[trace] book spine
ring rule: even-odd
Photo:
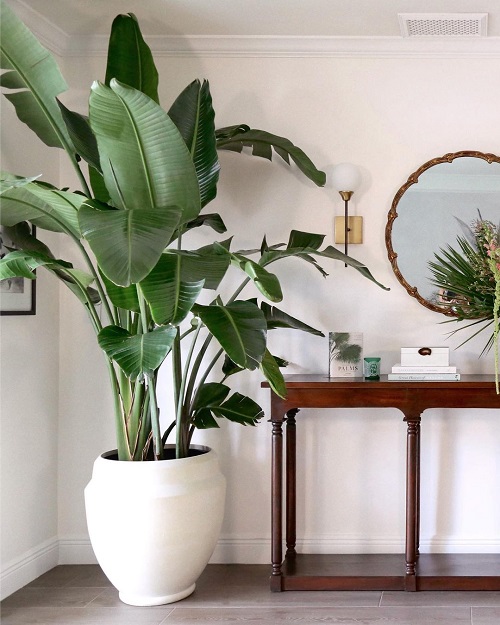
[[[460,373],[419,373],[413,374],[397,373],[393,373],[388,375],[388,380],[403,381],[460,381]]]
[[[455,366],[410,366],[394,365],[392,368],[392,373],[412,373],[420,374],[437,373],[444,374],[453,373],[457,373],[457,370]]]

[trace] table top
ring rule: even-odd
[[[444,381],[412,381],[388,380],[386,375],[381,375],[379,380],[371,380],[361,377],[331,378],[326,375],[314,374],[292,374],[284,376],[285,382],[288,389],[340,388],[344,387],[355,388],[366,388],[367,385],[374,385],[380,388],[401,387],[422,388],[437,387],[444,388],[460,386],[461,387],[488,387],[495,384],[495,376],[486,374],[462,374],[459,381],[454,380]],[[269,383],[265,381],[260,384],[265,388],[269,388]]]

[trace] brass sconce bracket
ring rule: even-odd
[[[363,244],[363,216],[348,216],[348,244]],[[336,244],[345,244],[345,216],[335,216],[335,235],[334,240]]]

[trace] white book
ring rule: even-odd
[[[389,373],[388,376],[388,380],[403,381],[460,381],[460,373],[417,373],[413,374],[409,373]]]
[[[457,373],[457,369],[456,366],[452,366],[422,365],[418,366],[402,365],[398,363],[392,367],[392,373]]]

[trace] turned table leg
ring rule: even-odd
[[[282,504],[283,494],[282,481],[283,446],[282,421],[272,421],[272,455],[271,516],[272,531],[271,538],[271,548],[272,570],[270,582],[271,591],[277,592],[281,591],[282,571]]]
[[[406,416],[405,420],[407,423],[407,453],[406,476],[406,548],[405,552],[406,568],[405,589],[408,591],[417,591],[417,577],[416,573],[418,550],[419,522],[419,494],[420,478],[419,474],[420,466],[419,460],[420,442],[420,416],[412,417]]]
[[[296,422],[295,417],[299,409],[294,409],[287,412],[286,419],[286,548],[287,546],[286,555],[288,557],[296,555]]]

